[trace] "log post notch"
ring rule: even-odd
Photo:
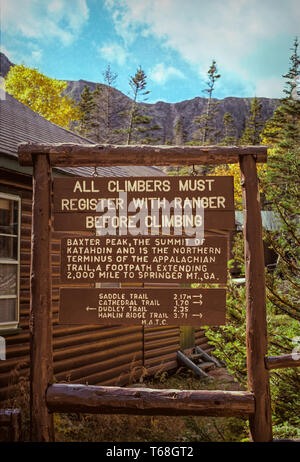
[[[30,427],[31,441],[40,442],[54,441],[54,433],[53,416],[49,413],[46,402],[46,390],[53,380],[53,355],[52,344],[51,269],[50,251],[51,231],[51,191],[52,187],[50,163],[48,155],[43,154],[34,156],[33,163],[33,217],[32,228],[30,286],[30,353],[31,357],[30,366],[30,404],[31,413],[30,418],[31,422]]]
[[[269,373],[265,366],[265,356],[267,352],[267,332],[266,309],[265,275],[261,212],[256,163],[254,156],[240,156],[240,164],[244,221],[244,247],[246,286],[246,326],[247,360],[248,388],[255,396],[255,413],[249,418],[251,439],[256,442],[268,442],[272,441],[271,403]]]

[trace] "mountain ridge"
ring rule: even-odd
[[[176,127],[180,121],[182,134],[184,134],[184,142],[189,142],[193,140],[197,125],[194,119],[205,111],[207,102],[207,98],[196,96],[195,98],[189,99],[174,103],[170,103],[163,101],[158,101],[155,103],[138,103],[144,110],[145,115],[152,117],[151,124],[162,127],[155,132],[155,136],[159,138],[157,144],[176,144]],[[244,130],[253,98],[249,97],[246,98],[229,96],[222,99],[217,99],[213,98],[212,101],[218,102],[218,113],[216,117],[216,129],[222,133],[224,131],[223,118],[226,112],[230,113],[233,117],[237,132],[237,136],[240,137]],[[85,85],[91,88],[92,91],[96,89],[96,85],[100,85],[100,87],[106,87],[105,84],[80,79],[75,81],[71,80],[65,80],[68,84],[65,93],[72,98],[78,103]],[[262,107],[261,117],[263,122],[266,122],[272,115],[279,102],[278,99],[259,97]],[[14,64],[2,53],[0,55],[0,75],[4,77]],[[131,99],[119,90],[113,87],[113,92],[114,96],[121,106],[129,106]],[[121,122],[117,115],[113,123],[115,129]]]

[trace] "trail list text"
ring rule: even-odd
[[[59,322],[63,324],[115,324],[150,326],[195,325],[218,325],[225,324],[225,306],[226,290],[217,288],[207,289],[163,288],[155,289],[124,288],[120,289],[116,288],[97,289],[87,288],[60,288],[60,307]]]

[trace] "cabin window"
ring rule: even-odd
[[[21,202],[20,197],[0,192],[0,329],[12,329],[17,327],[19,319],[19,285],[20,263],[20,216]]]

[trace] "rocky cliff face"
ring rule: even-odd
[[[193,140],[193,136],[197,128],[194,119],[206,110],[207,99],[199,97],[190,100],[186,100],[178,103],[168,103],[160,101],[154,104],[139,103],[144,106],[144,113],[152,117],[151,125],[160,125],[161,130],[155,132],[155,136],[159,139],[158,144],[176,144],[176,126],[180,120],[182,133],[184,133],[186,142]],[[227,112],[232,115],[237,131],[238,136],[242,135],[248,117],[251,104],[251,98],[228,97],[221,100],[213,100],[218,102],[218,111],[216,123],[217,129],[224,134],[223,120],[224,114]],[[80,95],[85,85],[88,85],[94,91],[96,83],[81,80],[77,81],[68,81],[67,93],[78,102],[80,99]],[[262,119],[264,122],[271,117],[279,101],[275,99],[265,98],[259,98],[262,105]],[[125,95],[117,90],[115,90],[117,99],[125,107],[129,105],[130,99]],[[117,126],[119,121],[115,121]]]
[[[161,126],[160,130],[155,131],[155,137],[158,138],[157,144],[177,144],[176,133],[176,127],[180,120],[181,128],[181,132],[184,133],[185,142],[192,141],[195,132],[197,128],[194,119],[205,111],[207,99],[199,97],[190,100],[186,100],[178,103],[168,103],[160,101],[154,104],[139,103],[144,106],[144,114],[152,117],[151,124]],[[216,127],[221,133],[224,133],[223,120],[224,114],[227,112],[232,115],[237,130],[238,136],[241,136],[245,126],[251,104],[251,98],[228,97],[218,101],[218,113],[216,119]],[[94,91],[97,83],[82,80],[68,82],[66,93],[77,102],[79,102],[81,93],[87,84]],[[278,100],[266,98],[259,98],[262,105],[262,120],[265,121],[271,117],[278,104]],[[130,98],[122,93],[118,90],[114,88],[114,96],[119,106],[125,108],[130,106]],[[13,64],[8,59],[2,52],[0,58],[1,75],[5,76]],[[115,128],[121,127],[124,128],[124,118],[116,116],[113,124]]]

